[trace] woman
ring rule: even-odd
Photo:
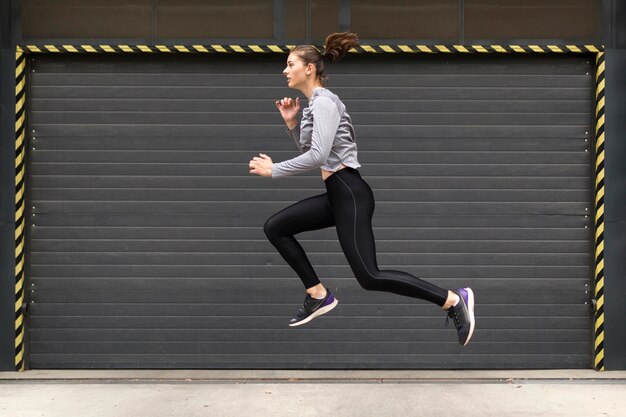
[[[287,132],[300,148],[302,154],[289,160],[274,164],[269,156],[262,154],[249,162],[250,173],[275,178],[296,174],[319,167],[327,192],[323,194],[307,198],[284,209],[269,218],[263,227],[267,237],[302,280],[307,292],[303,305],[290,322],[290,326],[302,325],[334,308],[338,302],[329,289],[321,284],[303,249],[294,237],[297,233],[335,226],[342,249],[360,285],[366,290],[385,291],[429,301],[442,307],[453,320],[457,329],[460,344],[466,345],[472,336],[474,328],[474,297],[471,288],[462,288],[455,291],[445,290],[405,272],[392,270],[379,270],[376,261],[375,243],[371,223],[375,203],[371,187],[360,177],[354,130],[345,106],[337,96],[325,87],[328,78],[324,75],[324,61],[332,63],[345,55],[350,48],[359,44],[355,33],[333,33],[326,38],[324,52],[320,53],[314,46],[304,45],[294,48],[288,56],[287,65],[283,72],[290,88],[300,91],[308,98],[308,107],[303,109],[301,123],[297,120],[300,104],[299,98],[293,99],[286,97],[275,103],[287,126]]]

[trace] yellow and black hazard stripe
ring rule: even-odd
[[[26,52],[79,53],[156,53],[161,52],[172,53],[288,53],[296,45],[258,45],[253,44],[249,45],[22,45],[18,46],[18,50]],[[385,45],[359,45],[349,50],[354,53],[590,53],[597,53],[603,50],[603,46],[591,45]]]
[[[16,133],[15,152],[15,185],[16,189],[15,204],[15,276],[16,280],[15,291],[15,364],[16,370],[24,370],[24,338],[25,332],[23,307],[25,298],[25,275],[24,271],[25,263],[25,165],[26,148],[25,133],[25,105],[26,79],[25,75],[26,55],[20,52],[16,52],[16,120],[15,129]]]
[[[594,322],[594,369],[599,370],[604,370],[604,245],[604,179],[605,171],[604,167],[605,153],[604,149],[605,137],[604,123],[605,115],[605,66],[604,53],[602,52],[596,55],[596,98],[595,121],[595,171],[596,175],[595,184],[595,263],[594,276],[595,280],[594,291],[595,307]]]

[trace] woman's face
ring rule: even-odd
[[[304,62],[300,58],[297,54],[293,53],[289,55],[287,61],[287,65],[283,71],[283,73],[287,79],[288,87],[300,90],[305,84],[306,86],[307,76],[311,76],[312,68],[311,70],[312,65],[305,66]]]

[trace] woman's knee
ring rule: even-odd
[[[271,240],[281,236],[280,229],[280,225],[276,215],[273,215],[269,218],[268,218],[264,224],[264,231],[268,239]]]
[[[272,219],[274,217],[269,217],[264,224],[264,227],[263,227],[265,235],[267,236],[267,238],[271,240],[274,235],[274,230],[275,228],[274,223]]]
[[[357,280],[363,289],[370,291],[376,291],[380,290],[380,280],[373,274],[368,271],[355,271],[355,276]]]

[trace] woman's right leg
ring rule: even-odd
[[[298,233],[326,228],[334,226],[334,217],[329,202],[327,193],[319,195],[307,198],[292,205],[271,216],[264,225],[264,230],[269,240],[285,260],[300,277],[306,289],[313,287],[321,283],[302,247],[294,236]]]
[[[334,225],[334,217],[329,203],[327,193],[308,198],[292,205],[275,214],[266,221],[264,229],[269,240],[274,245],[281,255],[300,277],[307,291],[303,305],[296,314],[289,322],[289,326],[299,326],[308,322],[315,318],[332,310],[338,303],[333,294],[322,286],[302,247],[293,236],[302,232],[326,228]]]

